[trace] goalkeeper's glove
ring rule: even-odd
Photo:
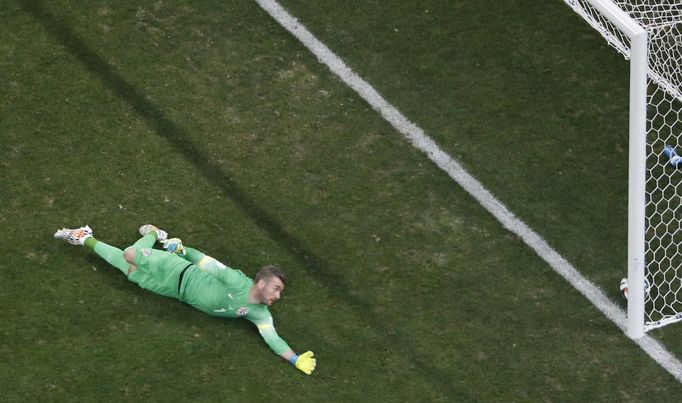
[[[171,253],[177,254],[183,257],[186,253],[186,250],[182,243],[181,239],[177,238],[172,238],[161,241],[162,247]]]
[[[295,355],[289,360],[295,367],[303,372],[309,376],[314,370],[316,366],[316,360],[312,351],[308,351],[300,355]]]

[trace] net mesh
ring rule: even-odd
[[[682,207],[680,202],[682,193],[682,163],[678,169],[661,153],[666,145],[672,145],[682,156],[682,1],[664,0],[610,0],[636,21],[647,31],[649,46],[647,102],[646,183],[646,231],[645,238],[646,280],[649,285],[645,301],[645,329],[649,330],[670,323],[682,320]],[[630,59],[630,39],[586,0],[563,0],[581,16],[627,59]]]

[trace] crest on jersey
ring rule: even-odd
[[[152,252],[152,250],[147,248],[143,248],[145,249],[142,249],[142,254],[146,257],[148,257]]]
[[[246,307],[240,307],[237,311],[237,315],[240,316],[246,316],[248,313],[248,308]]]

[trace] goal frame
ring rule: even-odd
[[[627,260],[628,274],[627,335],[634,340],[644,336],[645,328],[645,242],[646,223],[645,219],[646,189],[646,164],[648,61],[648,33],[641,25],[610,0],[584,0],[630,39],[630,51],[618,50],[630,59],[629,96],[628,199],[628,245]],[[592,25],[592,21],[574,1],[564,0],[567,4]]]

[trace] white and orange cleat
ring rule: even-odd
[[[79,228],[73,229],[64,228],[56,231],[54,235],[54,238],[63,240],[71,244],[76,245],[83,245],[86,239],[93,236],[93,232],[91,228],[87,225]]]

